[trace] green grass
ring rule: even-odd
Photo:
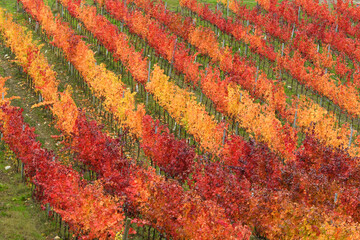
[[[0,148],[0,239],[15,240],[25,240],[52,239],[57,236],[55,227],[52,222],[48,221],[44,211],[41,210],[39,205],[34,202],[31,197],[31,190],[29,185],[24,184],[19,173],[16,172],[15,162],[4,155],[4,147],[1,143]],[[5,170],[5,166],[11,166],[10,170]]]
[[[13,13],[14,13],[16,9],[15,7],[16,1],[6,0],[0,0],[0,5],[1,7],[6,9],[12,12]]]

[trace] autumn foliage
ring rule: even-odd
[[[168,10],[161,1],[129,0],[139,8],[131,10],[122,1],[114,0],[97,1],[99,7],[103,6],[112,16],[126,25],[130,31],[143,39],[162,57],[212,101],[216,110],[225,115],[250,135],[247,141],[232,130],[226,121],[218,121],[190,91],[176,85],[156,63],[151,69],[143,52],[137,52],[129,37],[103,16],[97,13],[96,7],[91,7],[80,1],[64,0],[59,1],[72,17],[78,19],[83,27],[124,66],[137,84],[141,84],[145,90],[197,143],[193,146],[185,139],[177,139],[169,127],[146,113],[147,106],[136,102],[136,93],[131,92],[117,75],[95,60],[94,53],[79,35],[58,17],[54,17],[49,7],[41,0],[20,0],[27,13],[39,23],[52,45],[61,50],[67,61],[74,66],[94,96],[100,99],[105,110],[113,115],[117,126],[133,138],[142,156],[135,159],[124,153],[124,141],[109,136],[97,122],[88,120],[85,113],[77,109],[71,96],[71,88],[59,94],[54,72],[40,53],[40,48],[31,44],[30,36],[0,13],[0,32],[5,38],[5,42],[18,57],[17,61],[34,81],[36,90],[44,96],[45,105],[50,105],[58,128],[69,140],[64,143],[77,164],[97,173],[98,180],[91,185],[70,167],[53,160],[54,154],[41,148],[35,137],[34,131],[27,126],[22,130],[23,121],[20,112],[6,105],[10,99],[6,98],[5,79],[0,78],[0,92],[5,92],[5,96],[0,113],[1,130],[4,134],[4,140],[26,165],[26,174],[37,187],[36,197],[44,204],[49,203],[75,231],[85,238],[110,238],[122,229],[123,211],[135,219],[134,224],[148,225],[174,239],[249,239],[251,233],[273,239],[358,239],[360,230],[360,193],[359,136],[347,123],[340,126],[331,113],[304,95],[287,99],[284,84],[269,78],[252,63],[238,54],[233,54],[232,49],[218,44],[217,34],[209,28],[197,26],[193,20]],[[227,18],[195,0],[182,0],[181,4],[223,31],[246,43],[253,52],[276,63],[276,70],[286,70],[303,85],[327,98],[354,117],[359,116],[359,99],[357,90],[353,83],[339,85],[327,68],[337,68],[336,73],[348,74],[345,57],[334,60],[326,51],[318,52],[314,43],[316,39],[299,19],[295,7],[306,5],[306,1],[284,2],[278,5],[276,1],[259,1],[265,14],[243,8],[234,1],[229,2],[230,9],[258,26],[254,32],[251,27],[245,27],[235,18]],[[283,41],[293,41],[281,54],[276,52],[263,37],[264,32]],[[338,22],[321,6],[317,21]],[[211,63],[207,68],[194,61],[198,53],[207,57]],[[180,37],[194,45],[199,52],[194,55]],[[295,37],[291,37],[292,23],[300,28]],[[306,10],[311,17],[316,4],[308,4]],[[282,21],[289,23],[284,27],[272,13],[280,14]],[[306,66],[306,61],[312,61],[313,67]],[[346,11],[340,3],[337,8]],[[326,29],[336,36],[338,32]]]

